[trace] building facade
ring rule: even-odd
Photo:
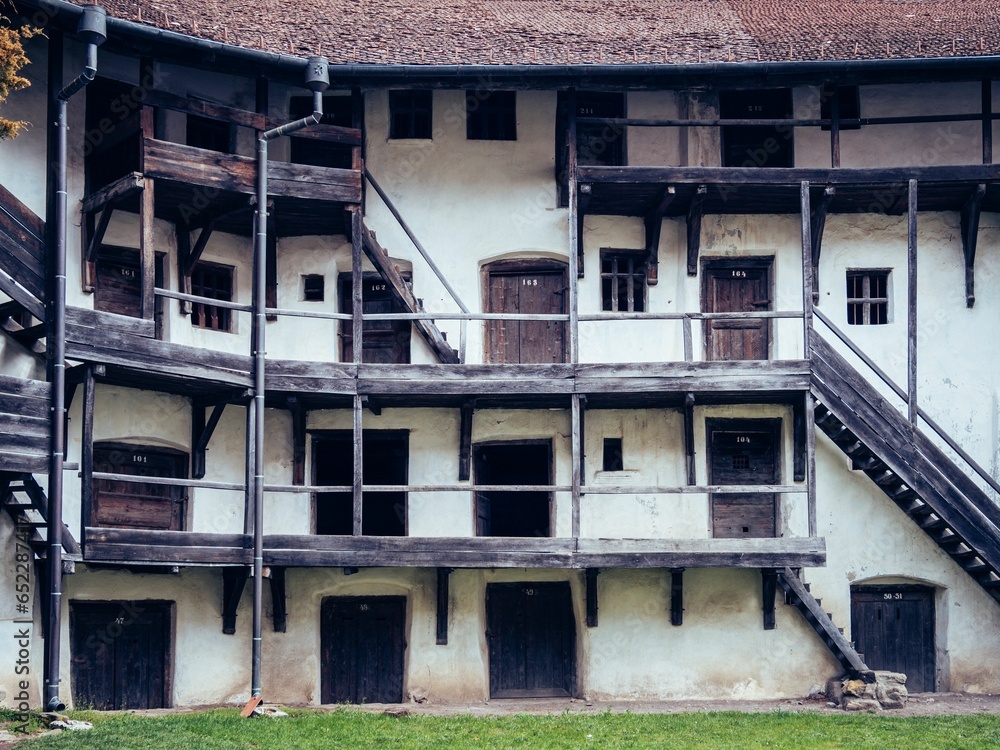
[[[991,290],[1000,260],[1000,173],[993,157],[1000,41],[979,32],[973,3],[944,10],[964,48],[904,24],[884,56],[871,31],[852,47],[797,37],[788,51],[776,42],[786,18],[701,17],[701,45],[688,48],[661,29],[627,55],[612,14],[576,48],[530,43],[512,26],[479,50],[467,28],[386,45],[318,43],[303,20],[290,22],[287,41],[255,28],[114,2],[92,80],[67,99],[66,234],[59,239],[57,96],[89,63],[82,5],[24,0],[16,9],[48,34],[28,41],[30,88],[9,97],[4,113],[34,125],[0,147],[0,425],[2,581],[0,689],[11,699],[27,679],[32,703],[122,708],[245,702],[253,693],[281,703],[476,701],[505,697],[756,698],[799,695],[841,673],[885,668],[907,673],[911,691],[1000,691],[1000,508],[996,507],[999,403],[994,353],[1000,304]],[[694,3],[674,3],[675,25],[695,29]],[[290,135],[272,130],[313,114],[319,96],[322,115]],[[28,632],[28,672],[18,671],[17,634]],[[256,160],[266,139],[266,186]],[[386,29],[406,25],[386,7]]]

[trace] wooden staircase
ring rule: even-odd
[[[0,292],[17,303],[37,320],[44,320],[45,282],[45,226],[43,221],[0,184]]]
[[[819,402],[816,407],[816,424],[852,461],[855,468],[862,471],[943,550],[996,600],[1000,603],[1000,507],[924,434],[912,425],[890,404],[845,360],[817,335],[812,342],[812,389]]]
[[[11,517],[16,529],[28,529],[27,543],[32,550],[36,561],[45,560],[47,551],[47,520],[48,504],[45,492],[31,474],[8,473],[0,475],[0,507]],[[62,543],[64,559],[71,563],[82,559],[80,546],[68,528],[64,524]]]
[[[0,329],[12,339],[29,350],[37,354],[44,355],[46,348],[45,336],[46,332],[44,323],[35,320],[34,316],[20,302],[12,300],[0,304]]]
[[[362,229],[363,246],[365,253],[385,281],[400,304],[412,313],[424,313],[422,303],[416,298],[411,289],[389,257],[388,251],[378,244],[375,233],[365,225]],[[442,333],[431,320],[414,320],[413,325],[443,364],[459,364],[458,352],[450,346]]]
[[[787,603],[795,606],[841,664],[845,672],[856,675],[869,671],[862,657],[844,635],[842,628],[838,628],[832,620],[832,615],[822,609],[821,600],[815,598],[809,590],[809,585],[802,582],[794,570],[787,568],[778,572],[777,580],[785,595]]]

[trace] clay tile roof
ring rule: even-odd
[[[113,16],[194,36],[260,50],[293,55],[323,54],[335,63],[436,64],[609,64],[964,57],[1000,54],[1000,0],[260,0],[106,0],[103,4]]]

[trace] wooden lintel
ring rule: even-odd
[[[269,579],[269,584],[271,596],[273,631],[282,633],[286,632],[287,616],[285,576],[285,567],[272,567]]]
[[[96,254],[102,243],[111,219],[114,209],[114,203],[107,203],[101,210],[101,214],[92,235],[89,238],[86,250],[86,255],[85,259],[87,263],[92,263],[96,262]]]
[[[144,176],[138,172],[132,172],[105,186],[83,201],[82,206],[82,213],[87,214],[94,213],[110,205],[115,204],[144,188]]]
[[[211,415],[206,423],[203,403],[195,401],[192,405],[192,476],[196,479],[204,478],[206,471],[206,457],[207,447],[226,407],[225,403],[215,404]]]
[[[684,440],[686,471],[686,480],[688,485],[694,486],[696,483],[695,445],[694,432],[694,411],[695,397],[694,393],[685,393],[684,410]]]
[[[586,626],[592,628],[598,626],[598,612],[599,608],[598,595],[598,577],[601,569],[596,568],[589,568],[585,570],[586,582]]]
[[[584,241],[584,219],[592,197],[592,185],[588,183],[584,183],[579,186],[578,194],[577,217],[577,238],[576,236],[578,262],[577,277],[583,279],[585,266],[584,261],[585,252]]]
[[[223,634],[235,635],[237,610],[247,581],[249,577],[250,569],[244,565],[239,567],[225,567],[222,571],[223,584],[222,605]]]
[[[460,424],[459,467],[458,481],[466,481],[470,479],[471,473],[472,434],[473,418],[475,407],[475,400],[470,400],[461,406]]]
[[[793,407],[793,480],[797,482],[805,481],[806,477],[807,451],[806,426],[806,399],[810,398],[808,391],[802,398],[794,402]]]
[[[697,276],[698,270],[698,260],[700,252],[700,240],[703,208],[703,204],[707,194],[707,187],[700,184],[692,198],[687,217],[687,275],[692,276]]]
[[[670,588],[670,617],[671,625],[680,627],[683,623],[683,578],[684,568],[674,568],[670,570],[671,579]]]
[[[814,304],[819,302],[818,270],[821,252],[822,241],[825,228],[825,224],[830,205],[836,194],[836,188],[828,185],[823,191],[822,197],[817,201],[813,202],[814,208],[810,217],[812,264],[812,291]]]
[[[436,645],[448,645],[449,589],[450,575],[453,569],[445,567],[438,567],[437,572],[436,619]]]
[[[976,187],[964,205],[960,214],[961,232],[965,265],[966,303],[967,307],[971,308],[975,305],[974,269],[980,219],[981,207],[986,191],[986,184],[980,183]]]
[[[292,425],[293,464],[292,469],[292,484],[300,486],[305,485],[306,439],[307,411],[296,397],[289,397],[287,403],[291,415]]]
[[[774,569],[761,569],[762,580],[763,618],[763,628],[766,630],[774,630],[776,626],[775,615],[775,604],[777,585],[777,571]]]

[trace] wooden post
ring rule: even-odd
[[[581,424],[581,395],[573,394],[571,398],[571,435],[572,497],[572,537],[575,539],[580,537],[580,510],[581,488],[581,460],[580,456]]]
[[[777,571],[773,569],[761,569],[762,583],[762,592],[763,628],[766,630],[774,630],[776,626],[775,615],[775,602],[777,586]]]
[[[831,122],[831,166],[834,168],[840,168],[841,164],[840,134],[840,114],[839,87],[834,86],[829,90],[832,92],[830,104]]]
[[[362,525],[363,495],[362,491],[363,479],[363,438],[362,417],[363,411],[362,396],[356,394],[354,398],[353,421],[353,527],[352,534],[359,537],[362,533]]]
[[[296,397],[289,397],[288,402],[292,425],[293,462],[292,483],[300,486],[305,484],[306,444],[306,437],[307,411]]]
[[[804,392],[802,401],[796,401],[793,406],[793,481],[798,482],[805,481],[806,475],[807,449],[805,431],[805,402],[809,394]]]
[[[917,298],[917,223],[918,189],[916,180],[910,179],[908,189],[908,382],[908,401],[909,419],[912,425],[916,423],[919,412],[917,390],[917,335],[918,331]]]
[[[459,457],[459,481],[466,481],[470,479],[471,473],[472,430],[475,404],[475,400],[470,400],[462,405],[460,412],[460,434]]]
[[[579,449],[579,458],[578,462],[579,468],[581,488],[586,485],[586,455],[585,451],[586,443],[586,420],[587,398],[585,395],[580,395],[579,399],[580,403],[580,413],[579,422],[580,426],[578,443]]]
[[[800,186],[801,251],[802,265],[802,294],[803,316],[803,359],[811,359],[811,333],[813,322],[813,290],[812,271],[813,261],[810,187],[808,182],[803,181]]]
[[[817,536],[816,477],[816,459],[815,402],[811,393],[806,392],[804,396],[805,400],[805,427],[807,472],[806,477],[807,483],[808,536],[813,537]]]
[[[92,524],[93,488],[93,451],[95,388],[94,365],[86,365],[84,371],[83,385],[81,467],[82,480],[81,489],[81,547],[86,551],[87,540],[86,529]]]
[[[449,588],[451,568],[437,568],[436,625],[436,645],[448,645]]]
[[[357,365],[362,363],[363,337],[363,277],[362,262],[363,250],[362,227],[362,215],[360,206],[351,208],[352,246],[352,345],[353,363]]]
[[[689,362],[693,361],[693,350],[692,327],[692,322],[690,316],[685,316],[682,320],[683,346],[684,354],[684,361]]]
[[[246,412],[245,417],[246,426],[245,453],[246,468],[245,485],[245,505],[244,534],[252,534],[255,520],[254,505],[254,479],[255,453],[256,417],[252,402],[245,402],[245,408]]]
[[[586,582],[586,623],[587,627],[598,627],[598,612],[599,608],[598,595],[598,578],[600,570],[596,568],[589,568],[585,570]]]
[[[982,151],[984,164],[992,164],[993,160],[992,135],[993,135],[992,102],[992,82],[989,78],[982,81]]]
[[[569,339],[569,361],[573,364],[578,363],[578,279],[581,274],[581,268],[578,255],[578,236],[579,228],[578,221],[579,199],[577,187],[577,108],[575,91],[570,90],[568,97],[570,110],[567,139],[568,147],[568,187],[569,191],[568,226],[569,241],[568,245],[569,272],[568,277]]]
[[[143,319],[153,320],[155,310],[155,180],[147,176],[140,194],[140,269],[141,282],[140,314]],[[140,113],[141,134],[140,155],[144,154],[145,146],[145,139],[154,137],[154,111],[152,107],[142,106]]]
[[[696,485],[695,443],[694,438],[694,415],[695,393],[687,393],[685,396],[683,419],[684,417],[684,441],[687,485],[691,486]]]

